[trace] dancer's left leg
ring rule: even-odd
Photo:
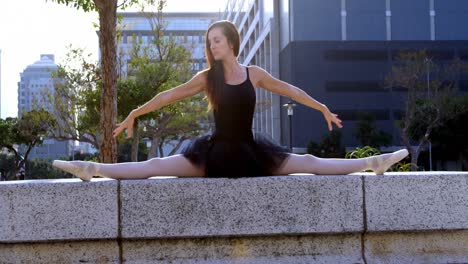
[[[408,151],[404,149],[391,153],[379,155],[366,158],[354,159],[321,158],[308,154],[303,155],[291,154],[284,163],[274,174],[277,175],[285,175],[295,173],[310,173],[320,175],[341,175],[364,171],[365,170],[371,170],[378,174],[382,174],[392,165],[400,161],[408,155]]]

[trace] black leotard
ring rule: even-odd
[[[264,176],[272,175],[279,167],[289,155],[287,150],[257,133],[254,135],[252,132],[252,123],[256,100],[255,90],[250,80],[248,67],[246,67],[247,75],[247,79],[240,84],[236,85],[225,84],[220,91],[218,101],[218,108],[213,111],[215,123],[215,130],[213,134],[200,137],[191,142],[182,152],[184,156],[197,166],[204,168],[206,177],[228,177],[230,178]]]

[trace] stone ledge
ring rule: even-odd
[[[118,220],[117,191],[117,181],[102,179],[97,179],[90,183],[85,183],[78,179],[62,179],[58,180],[35,180],[0,182],[0,241],[5,243],[64,240],[115,239],[117,235]]]
[[[357,176],[312,176],[284,176],[271,177],[230,179],[174,179],[123,181],[121,186],[122,206],[122,238],[157,238],[262,235],[289,234],[346,233],[362,232],[363,228],[362,193],[362,179]]]
[[[0,182],[0,243],[68,241],[91,240],[116,240],[119,235],[119,222],[121,239],[146,239],[216,237],[230,237],[364,233],[402,231],[407,232],[418,231],[463,230],[468,228],[468,172],[433,172],[429,173],[387,173],[383,177],[364,173],[342,176],[326,176],[302,175],[253,178],[224,179],[157,177],[145,180],[129,180],[119,181],[104,179],[94,179],[90,182],[82,182],[77,179]],[[120,212],[118,206],[119,198],[121,203]]]
[[[417,172],[415,173],[390,173],[383,177],[365,177],[364,189],[365,189],[367,221],[367,232],[390,231],[413,231],[436,230],[459,230],[468,228],[468,173],[458,172]]]
[[[383,176],[361,173],[343,176],[329,176],[301,175],[254,178],[224,179],[157,177],[145,180],[119,181],[95,178],[90,182],[82,182],[77,179],[0,182],[0,263],[75,263],[79,262],[106,263],[323,263],[468,263],[468,172],[434,172],[429,173],[387,173]]]

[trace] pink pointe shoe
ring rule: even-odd
[[[89,162],[79,161],[68,161],[54,160],[52,164],[55,167],[72,174],[80,178],[81,180],[86,181],[90,181],[93,176],[94,172],[94,168],[93,164]]]
[[[373,169],[372,169],[376,174],[377,175],[383,175],[385,171],[386,171],[394,164],[400,161],[406,157],[409,153],[407,149],[401,149],[403,150],[399,150],[392,153],[384,154],[378,156],[372,157]]]

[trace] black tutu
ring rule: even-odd
[[[258,133],[256,133],[253,139],[244,139],[242,140],[222,138],[215,135],[208,135],[200,137],[191,142],[181,153],[195,165],[205,169],[205,177],[212,177],[210,178],[222,177],[233,178],[267,176],[272,175],[283,163],[289,155],[288,150],[276,144],[272,141]]]
[[[268,176],[273,174],[282,164],[289,155],[288,150],[276,144],[272,141],[258,133],[252,134],[252,123],[256,100],[255,90],[249,78],[249,68],[246,66],[246,80],[240,84],[236,85],[225,84],[216,88],[218,93],[217,97],[218,107],[213,111],[215,123],[215,129],[212,135],[203,136],[192,141],[181,153],[195,165],[205,170],[205,177],[225,177],[232,178],[245,177]]]

